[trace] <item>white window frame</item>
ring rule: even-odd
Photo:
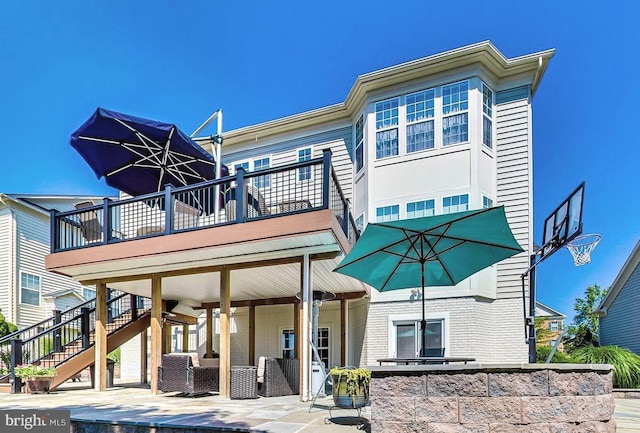
[[[406,213],[405,214],[405,218],[408,219],[418,218],[424,216],[431,216],[436,215],[436,203],[435,199],[425,199],[421,200],[413,201],[406,203],[405,208]],[[427,203],[429,202],[433,203],[432,204],[432,208],[431,208],[433,211],[432,215],[412,216],[411,218],[409,215],[409,205],[423,203]],[[427,210],[426,206],[424,210]]]
[[[84,297],[87,301],[96,298],[96,289],[89,288],[87,287],[83,287],[83,299]],[[88,292],[92,292],[94,296],[90,297],[86,297],[86,295]]]
[[[400,96],[395,97],[382,100],[374,103],[374,115],[376,120],[375,129],[375,150],[376,160],[380,160],[393,157],[400,155],[400,145],[401,117],[400,109],[402,105]],[[378,133],[389,132],[393,130],[396,130],[396,153],[393,154],[378,156]],[[382,115],[382,125],[379,125],[380,120],[378,120],[378,107],[387,103],[393,103],[394,101],[397,105],[396,109],[395,124],[391,119],[389,125],[384,125],[384,113],[389,110],[393,113],[394,108],[392,105],[388,110],[383,107],[381,111]],[[391,114],[390,119],[394,118]]]
[[[380,206],[376,207],[376,220],[375,218],[376,223],[383,222],[396,221],[400,219],[400,205],[398,204],[389,204],[391,205]],[[378,210],[380,209],[393,208],[393,207],[397,207],[398,212],[397,213],[398,219],[381,220],[378,218]],[[389,214],[392,215],[394,214]]]
[[[470,209],[469,198],[469,193],[463,193],[461,194],[456,194],[448,196],[443,196],[442,199],[442,214],[446,214],[464,211]],[[445,205],[444,203],[445,199],[450,198],[452,199],[458,197],[464,197],[462,196],[466,196],[467,200],[466,205],[467,205],[467,209],[445,212]],[[456,205],[460,207],[460,204]]]
[[[366,214],[362,213],[355,219],[355,228],[359,231],[359,235],[363,233],[365,228],[365,215]]]
[[[559,321],[555,320],[551,320],[550,322],[549,320],[549,331],[554,332],[558,332],[560,329]],[[555,329],[552,328],[556,327],[555,328]]]
[[[494,200],[489,197],[485,195],[482,195],[482,208],[485,209],[490,208],[494,206]]]
[[[397,341],[396,334],[396,324],[399,324],[413,322],[420,322],[422,319],[422,315],[419,311],[418,313],[398,314],[389,315],[387,318],[388,322],[388,357],[393,358],[397,357],[396,354]],[[443,334],[442,339],[442,345],[444,349],[444,353],[443,356],[450,356],[450,314],[447,312],[437,312],[433,313],[425,313],[425,320],[443,320],[442,330]],[[421,301],[421,300],[417,301],[418,305]],[[419,351],[419,342],[417,348]]]
[[[255,172],[263,170],[267,170],[271,168],[271,157],[269,156],[258,158],[251,159],[252,171]],[[261,189],[270,188],[271,184],[270,180],[270,176],[268,173],[267,175],[259,176],[252,178],[254,179],[253,186]],[[267,167],[258,169],[255,168],[256,161],[263,161],[267,159]]]
[[[404,116],[405,122],[403,126],[405,141],[405,153],[408,154],[434,149],[436,146],[436,121],[435,121],[437,110],[437,104],[438,94],[435,88],[426,89],[409,93],[403,96],[402,100],[404,108]],[[432,146],[421,149],[413,150],[409,150],[408,130],[410,125],[415,125],[430,122],[433,124],[432,130],[433,134]],[[419,119],[409,120],[409,115],[407,99],[412,96],[421,94],[433,93],[433,107],[429,110],[425,109],[421,111],[431,111],[434,113],[429,117],[427,113],[424,118]],[[427,99],[423,102],[426,104]],[[415,105],[413,102],[411,105]]]
[[[298,169],[296,175],[296,182],[300,183],[313,181],[314,177],[314,171],[312,166],[306,166],[308,167]],[[304,146],[306,147],[297,148],[295,152],[296,156],[296,162],[301,162],[308,161],[313,159],[313,153],[314,149],[313,146]],[[300,152],[309,150],[309,158],[305,159],[300,159]],[[302,169],[308,170],[309,177],[305,179],[301,179],[300,177],[303,172]]]
[[[490,149],[493,149],[493,120],[494,102],[495,94],[492,89],[483,82],[482,83],[481,90],[482,110],[481,141],[484,146]],[[485,119],[489,121],[490,128],[489,133],[489,143],[485,143]],[[490,94],[490,106],[486,105],[485,88]]]
[[[330,368],[331,358],[331,328],[332,327],[328,326],[319,325],[318,327],[318,331],[325,330],[327,331],[327,340],[328,344],[327,347],[318,345],[317,350],[318,348],[318,354],[320,354],[320,350],[322,349],[326,349],[327,351],[327,355],[325,367]]]
[[[281,328],[280,333],[280,353],[284,358],[284,354],[285,350],[293,352],[294,358],[296,355],[295,351],[296,347],[294,329],[292,328]],[[284,347],[283,342],[283,336],[285,332],[287,332],[294,335],[294,343],[292,348],[288,349]]]
[[[442,147],[447,147],[460,144],[467,143],[470,141],[470,114],[469,110],[471,89],[470,85],[470,81],[469,79],[447,84],[440,87],[440,94],[441,104],[440,102],[441,119]],[[466,140],[461,140],[445,144],[445,137],[446,137],[444,124],[446,119],[455,116],[462,115],[466,114],[467,122],[466,121],[467,130],[466,132],[467,136]],[[445,113],[444,92],[445,88],[456,86],[466,83],[467,89],[466,88],[467,95],[466,104],[466,108],[460,108],[458,105],[457,109]],[[462,101],[450,102],[448,105],[456,104],[460,105]]]
[[[26,305],[30,305],[35,307],[39,307],[42,303],[42,276],[28,272],[20,271],[20,303]],[[31,303],[23,301],[23,290],[33,291],[32,292],[37,290],[38,298],[38,303],[36,304]],[[32,277],[37,278],[38,288],[36,289],[23,287],[23,276]]]
[[[355,143],[354,150],[354,158],[355,174],[357,174],[364,168],[365,164],[365,158],[364,135],[364,114],[361,114],[357,120],[354,126],[354,139]],[[358,155],[359,151],[361,154],[361,160],[362,158],[361,166],[358,166]],[[358,123],[360,130],[360,134],[358,134]]]

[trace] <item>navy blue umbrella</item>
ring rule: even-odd
[[[133,196],[142,195],[163,190],[167,184],[177,187],[191,185],[215,178],[215,159],[174,125],[141,118],[99,108],[78,130],[71,135],[71,144],[87,162],[98,177],[104,177],[107,184]],[[222,165],[222,176],[228,175],[228,168]]]

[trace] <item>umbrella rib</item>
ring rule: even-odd
[[[440,258],[440,253],[439,253],[434,256],[435,257],[435,261],[438,261],[441,267],[446,274],[452,284],[454,282],[453,278],[448,270]],[[433,245],[426,239],[426,235],[423,235],[424,239],[423,239],[426,244],[429,245],[430,251],[434,251],[437,244],[444,238],[440,237],[439,237]],[[450,223],[449,226],[444,230],[443,234],[451,227]]]
[[[370,252],[354,259],[354,260],[347,263],[341,262],[335,269],[337,270],[342,268],[342,267],[356,263],[369,257],[380,252],[380,250],[386,249],[400,244],[404,242],[405,240],[406,239],[401,239],[388,245],[386,245],[378,250]]]

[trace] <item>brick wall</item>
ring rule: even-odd
[[[427,366],[373,367],[370,392],[371,402],[371,432],[399,433],[403,432],[456,433],[615,433],[614,406],[611,366],[541,365],[524,365],[519,368],[515,365],[493,366]]]

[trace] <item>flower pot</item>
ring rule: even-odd
[[[348,390],[346,381],[343,376],[341,381],[339,375],[332,374],[333,386],[333,398],[335,406],[342,408],[360,408],[366,406],[369,400],[369,388],[363,384],[358,384],[355,388],[355,392],[351,394]]]
[[[31,394],[48,393],[54,378],[54,376],[33,376],[25,379],[26,391]]]

